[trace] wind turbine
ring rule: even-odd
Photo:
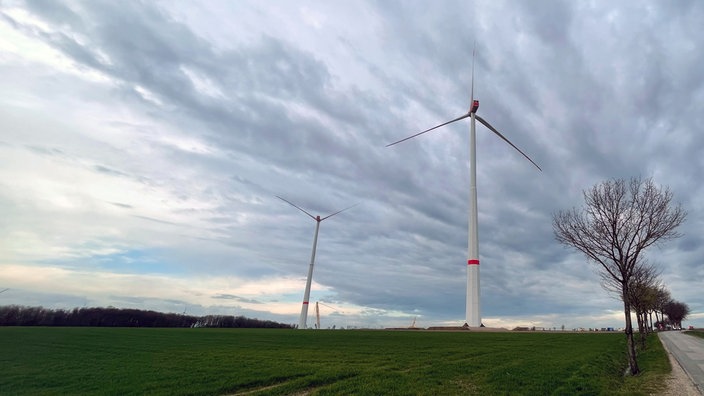
[[[349,209],[357,205],[357,204],[333,213],[321,218],[320,216],[314,216],[295,204],[279,196],[276,197],[279,198],[307,215],[316,221],[316,225],[312,250],[311,259],[308,272],[302,307],[299,319],[299,329],[306,329],[307,317],[313,269],[315,260],[316,250],[320,224],[322,221]]]
[[[474,79],[474,50],[473,53],[471,95],[471,106],[466,114],[413,135],[387,145],[387,147],[397,144],[444,126],[467,118],[471,118],[470,139],[470,182],[469,205],[468,244],[467,278],[466,313],[465,327],[481,327],[479,267],[477,205],[476,178],[476,143],[475,120],[477,120],[516,150],[535,166],[538,170],[543,171],[535,162],[490,124],[476,113],[479,106],[479,101],[474,99],[473,93]]]
[[[333,309],[336,313],[337,309],[329,305],[317,301],[315,306],[316,322],[316,329],[320,330],[321,329],[320,320],[320,312],[319,305],[323,305],[324,306]]]

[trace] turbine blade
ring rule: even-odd
[[[477,120],[496,134],[515,149],[520,153],[534,165],[538,170],[542,171],[542,169],[528,156],[511,142],[497,130],[481,117],[475,114],[476,121]]]
[[[386,145],[386,147],[390,147],[391,146],[405,141],[420,135],[441,127],[457,121],[461,120],[470,116],[470,115],[469,111],[468,113],[452,120],[423,131],[395,142]]]
[[[303,209],[289,201],[277,195],[276,197],[284,201],[294,207],[298,209],[313,219],[317,221],[316,217],[315,217]]]
[[[322,221],[335,215],[345,211],[359,205],[359,203],[358,203],[351,206],[336,212],[322,218],[321,217],[321,221]]]
[[[475,41],[473,50],[472,69],[471,91],[471,98],[470,103],[473,103],[474,97],[474,69],[475,57],[476,45],[476,41]]]

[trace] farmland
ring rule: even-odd
[[[624,334],[538,332],[520,333],[338,330],[334,331],[259,329],[168,329],[120,328],[2,327],[0,331],[0,394],[120,394],[208,395],[245,393],[260,395],[319,394],[420,394],[649,394],[658,391],[670,369],[666,356],[656,336],[650,337],[648,349],[640,354],[639,361],[644,372],[636,377],[622,377],[626,362]]]

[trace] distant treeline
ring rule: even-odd
[[[293,326],[266,320],[252,319],[240,316],[209,315],[200,317],[194,316],[133,309],[120,309],[112,307],[102,308],[75,308],[71,310],[56,310],[39,307],[30,307],[14,305],[0,307],[0,326],[84,326],[107,327],[197,327],[220,328],[292,328]]]

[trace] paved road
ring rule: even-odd
[[[686,334],[679,331],[666,331],[657,333],[666,348],[677,360],[692,380],[700,393],[704,394],[704,339]]]

